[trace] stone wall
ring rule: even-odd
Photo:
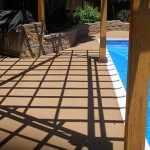
[[[101,33],[100,32],[100,27],[101,23],[99,22],[94,23],[80,24],[79,24],[74,27],[75,28],[78,30],[76,32],[77,38],[87,36],[93,34]],[[113,20],[111,21],[107,21],[107,31],[129,31],[129,23],[122,22],[119,20]]]
[[[44,41],[43,46],[44,44],[44,49],[46,53],[57,52],[64,49],[71,47],[75,44],[78,39],[89,35],[92,34],[100,33],[100,22],[95,22],[97,23],[80,24],[77,25],[72,27],[73,28],[68,29],[65,31],[64,32],[47,35],[44,36]],[[115,21],[107,21],[107,31],[115,31],[113,30],[128,31],[129,29],[129,23],[125,23],[118,20],[113,20]]]
[[[71,28],[66,30],[66,31],[59,33],[54,33],[49,35],[45,35],[43,39],[44,39],[43,45],[45,50],[46,54],[48,54],[52,52],[57,52],[59,51],[73,46],[79,38],[87,36],[91,34],[95,34],[100,32],[100,22],[96,22],[96,23],[83,24],[79,24]],[[116,21],[107,21],[107,29],[108,31],[115,30],[128,31],[129,29],[129,23],[125,23],[118,20]]]
[[[76,30],[76,38],[78,39],[89,35],[89,24],[79,24],[75,26]]]
[[[44,51],[42,43],[43,30],[43,26],[42,23],[36,23],[32,24],[26,24],[22,26],[21,27],[22,37],[21,35],[22,39],[21,39],[22,41],[20,53],[20,57],[23,58],[32,58],[40,56],[41,54],[45,54]]]
[[[45,54],[43,46],[43,27],[42,23],[38,22],[39,23],[27,24],[18,26],[17,32],[1,33],[0,34],[0,39],[1,43],[0,48],[0,55],[4,55],[12,57],[28,58],[32,58],[37,57],[41,55]]]
[[[97,23],[90,23],[81,25],[77,25],[77,28],[82,28],[78,30],[80,30],[79,34],[85,35],[85,36],[88,35],[93,34],[100,33],[100,27],[101,23],[99,22],[95,22]],[[119,20],[114,20],[110,21],[107,21],[107,31],[120,31],[118,30],[123,31],[129,31],[129,23],[122,22]],[[85,33],[86,31],[86,34]]]
[[[129,25],[131,24],[124,22],[119,21],[121,20],[113,20],[111,21],[107,21],[107,31],[129,31]]]
[[[9,36],[12,34],[7,34],[7,36],[3,36],[6,38],[9,37],[9,43],[12,43],[12,45],[6,46],[6,44],[2,44],[4,45],[1,49],[3,49],[5,53],[8,53],[4,50],[6,49],[10,49],[11,47],[11,53],[13,49],[17,53],[19,57],[24,58],[38,57],[38,56],[52,53],[56,53],[67,48],[71,47],[76,44],[77,40],[81,38],[89,35],[92,34],[100,33],[100,22],[96,22],[96,23],[83,24],[79,24],[68,29],[63,32],[46,35],[43,36],[43,28],[42,23],[35,23],[31,24],[23,25],[19,33],[15,34],[18,36],[12,35],[14,36]],[[123,31],[128,31],[129,29],[129,23],[124,23],[120,21],[107,21],[107,30],[110,31],[118,30]],[[2,36],[0,36],[0,40],[2,38],[5,42],[6,41]],[[15,43],[15,46],[13,46],[13,43]],[[13,41],[16,40],[16,42]]]
[[[69,29],[64,32],[59,33],[55,33],[47,35],[44,35],[43,40],[43,44],[44,50],[46,53],[47,54],[53,52],[57,53],[58,52],[61,50],[63,50],[72,46],[76,43],[76,33],[77,29],[76,28],[73,28]]]

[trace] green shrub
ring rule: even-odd
[[[123,21],[124,22],[129,22],[130,20],[130,12],[127,10],[122,10],[118,12],[116,16],[116,19],[119,20]]]
[[[74,11],[73,15],[74,20],[77,24],[78,22],[83,23],[92,23],[100,20],[100,12],[99,12],[97,7],[95,8],[92,6],[85,4],[83,8],[77,8],[75,12]]]

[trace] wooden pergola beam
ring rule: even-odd
[[[144,150],[145,146],[145,142],[146,122],[147,114],[148,92],[148,85],[150,70],[150,43],[149,39],[150,35],[150,0],[132,0],[131,3],[131,13],[130,11],[131,16],[130,27],[129,48],[128,74],[127,96],[126,113],[125,135],[125,150]]]
[[[43,22],[44,30],[46,33],[46,26],[45,13],[45,1],[43,0],[38,0],[38,20],[39,22]]]
[[[107,28],[106,30],[107,26],[107,0],[101,0],[101,22],[100,37],[100,58],[99,56],[98,62],[107,63],[106,52],[106,34]]]

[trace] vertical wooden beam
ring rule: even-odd
[[[127,96],[126,113],[125,135],[125,150],[144,150],[145,144],[146,121],[147,113],[148,91],[149,72],[150,60],[150,43],[149,39],[150,35],[150,0],[132,0],[131,3],[131,13],[130,11],[131,16],[130,27],[129,48],[128,74]]]
[[[106,35],[107,21],[107,0],[101,0],[101,22],[100,37],[100,57],[98,61],[101,62],[105,63],[107,62],[106,53]]]
[[[43,22],[44,30],[46,33],[46,27],[45,14],[45,0],[38,0],[38,20],[39,22]]]

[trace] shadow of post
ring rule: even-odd
[[[97,67],[96,63],[97,59],[95,57],[94,62],[94,67],[96,79],[96,90],[98,98],[98,104],[99,118],[102,120],[98,123],[100,124],[101,137],[95,137],[95,126],[94,109],[94,102],[93,87],[92,70],[92,66],[91,59],[94,59],[89,56],[88,51],[87,52],[87,63],[88,81],[88,135],[89,139],[88,142],[88,146],[89,150],[97,150],[102,149],[113,150],[113,147],[111,142],[107,139],[105,126],[104,115],[102,107],[101,97],[100,90],[99,82],[98,78]]]

